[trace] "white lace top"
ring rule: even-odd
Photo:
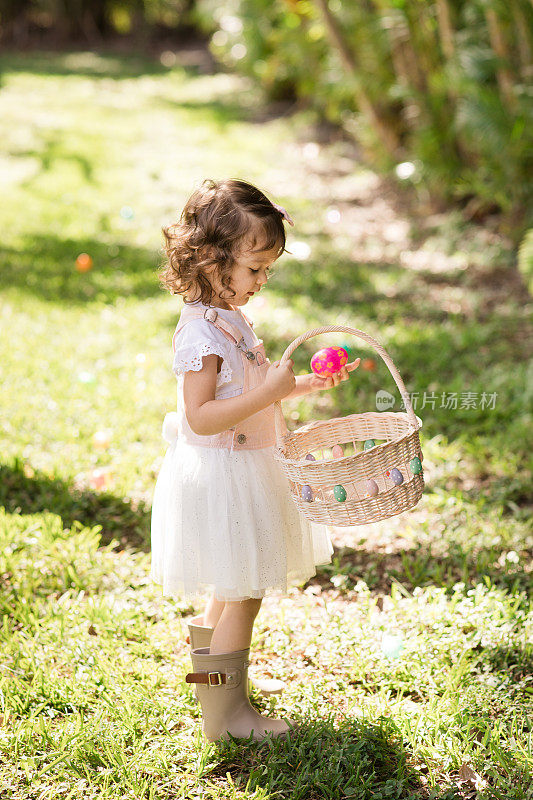
[[[177,335],[175,341],[176,350],[174,354],[173,369],[178,379],[178,390],[180,389],[184,373],[189,370],[198,371],[202,368],[202,359],[203,355],[216,354],[223,359],[221,370],[217,377],[215,397],[219,399],[236,396],[242,391],[244,376],[241,354],[230,340],[207,319],[194,319],[187,323]],[[250,348],[258,344],[258,339],[238,308],[233,311],[221,308],[216,308],[221,317],[237,327],[244,337],[246,345]],[[199,302],[190,305],[205,310],[206,306]]]

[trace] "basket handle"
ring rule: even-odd
[[[419,430],[419,424],[411,404],[402,379],[392,359],[383,347],[372,337],[363,331],[349,327],[332,325],[314,329],[308,331],[292,341],[283,354],[280,361],[280,365],[286,362],[298,346],[308,339],[324,333],[335,332],[348,333],[363,339],[374,348],[384,361],[390,372],[402,396],[409,421],[415,430]],[[277,447],[281,446],[283,438],[288,432],[282,410],[281,401],[275,401],[275,419],[276,439]]]

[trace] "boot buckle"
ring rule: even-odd
[[[222,673],[218,672],[209,672],[208,675],[208,684],[211,686],[218,686],[222,685]],[[216,677],[216,682],[215,680]]]

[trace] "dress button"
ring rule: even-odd
[[[239,444],[242,444],[246,442],[246,435],[242,434],[240,434],[237,436],[237,440]]]

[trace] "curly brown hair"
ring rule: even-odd
[[[236,296],[229,283],[233,266],[242,249],[245,237],[251,236],[250,247],[263,251],[278,248],[278,258],[285,250],[286,240],[282,214],[258,188],[242,180],[225,180],[217,182],[207,179],[189,198],[178,222],[163,229],[167,261],[160,271],[159,278],[162,286],[174,294],[183,294],[185,303],[199,300],[208,306],[216,294],[205,271],[210,266],[215,266],[223,287],[229,291],[231,297]]]

